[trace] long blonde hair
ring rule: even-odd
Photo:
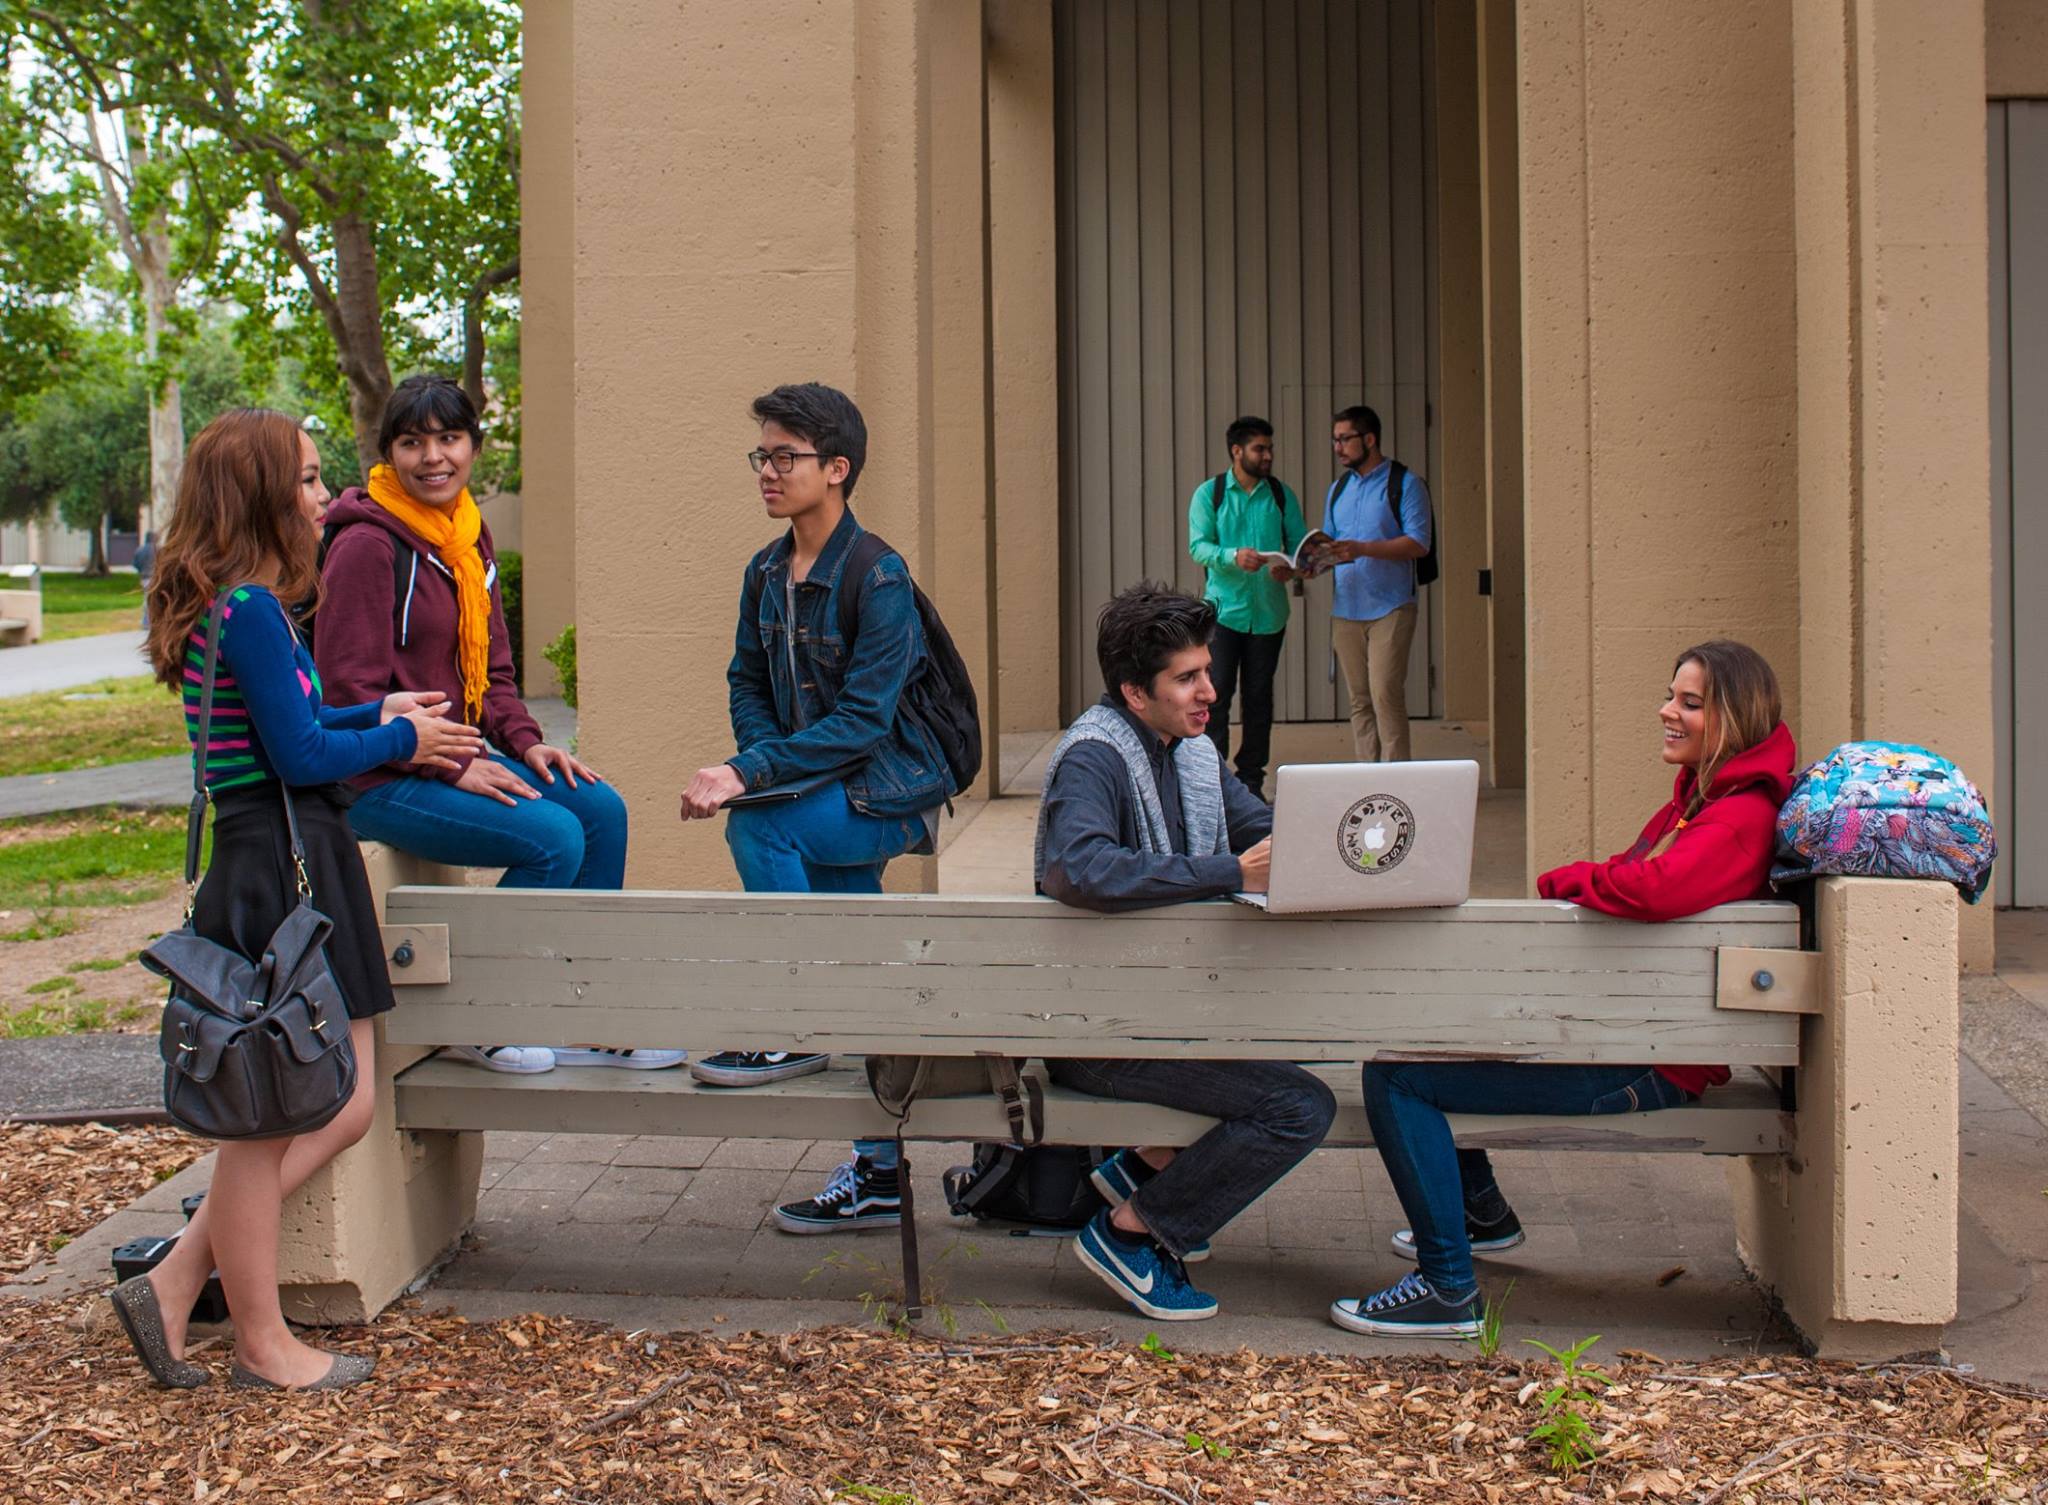
[[[1729,761],[1767,739],[1782,719],[1781,693],[1774,671],[1761,654],[1744,644],[1728,640],[1712,640],[1684,650],[1674,663],[1673,676],[1688,663],[1697,663],[1705,674],[1704,713],[1706,751],[1697,768],[1695,788],[1681,818],[1681,825],[1694,819],[1715,796],[1714,778]],[[1676,827],[1657,842],[1647,856],[1662,856],[1678,837]]]

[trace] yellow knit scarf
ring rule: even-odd
[[[373,465],[366,480],[370,498],[432,548],[455,577],[458,600],[458,665],[462,680],[464,720],[474,725],[481,711],[489,680],[490,597],[482,551],[477,547],[481,530],[481,511],[466,488],[447,510],[415,500],[403,487],[390,465]]]

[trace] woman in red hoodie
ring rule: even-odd
[[[1446,1113],[1598,1114],[1652,1110],[1687,1103],[1730,1077],[1726,1066],[1573,1065],[1475,1061],[1368,1065],[1364,1068],[1364,1097],[1373,1136],[1411,1226],[1393,1235],[1394,1253],[1418,1262],[1418,1271],[1375,1295],[1334,1302],[1330,1319],[1349,1330],[1379,1335],[1476,1337],[1482,1317],[1471,1257],[1521,1244],[1522,1227],[1501,1193],[1484,1150],[1456,1150]],[[1761,655],[1739,643],[1714,640],[1680,655],[1660,716],[1663,760],[1677,768],[1674,792],[1628,850],[1602,862],[1578,862],[1542,874],[1538,893],[1637,921],[1665,921],[1767,893],[1777,813],[1791,789],[1796,751],[1783,723],[1776,676]]]

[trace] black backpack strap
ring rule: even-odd
[[[899,1122],[896,1138],[898,1165],[897,1171],[906,1322],[918,1322],[922,1315],[922,1292],[911,1163],[906,1152]]]
[[[1225,495],[1225,489],[1228,472],[1216,474],[1211,483],[1211,499],[1212,513],[1220,513]]]
[[[858,633],[859,611],[869,573],[882,558],[893,551],[890,545],[877,534],[864,531],[854,541],[842,566],[838,611],[842,633],[842,642],[850,660],[852,646]]]
[[[1386,500],[1392,516],[1396,538],[1405,534],[1400,505],[1408,472],[1404,464],[1397,460],[1390,460],[1388,477],[1386,485]]]

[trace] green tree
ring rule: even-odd
[[[57,379],[74,337],[70,299],[103,249],[73,184],[50,184],[41,173],[35,120],[14,100],[14,50],[0,33],[0,156],[0,416],[10,412],[18,401]],[[0,497],[0,515],[11,515],[9,502]]]
[[[231,238],[222,280],[254,322],[318,323],[346,389],[348,417],[362,464],[374,462],[376,425],[392,383],[393,357],[415,363],[449,342],[462,346],[464,374],[481,388],[491,330],[490,302],[518,277],[518,6],[510,0],[133,0],[115,7],[98,0],[1,0],[81,64],[114,69],[104,108],[169,118],[223,142],[241,178],[235,201],[258,204],[266,217],[261,233]]]

